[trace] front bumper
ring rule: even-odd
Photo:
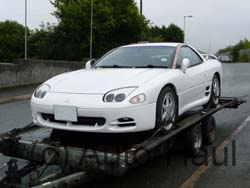
[[[133,107],[106,109],[79,108],[77,108],[77,117],[101,117],[106,119],[105,124],[100,126],[100,125],[91,126],[87,125],[76,125],[72,122],[52,122],[43,118],[42,114],[49,114],[54,115],[54,107],[46,105],[36,104],[32,101],[31,106],[32,108],[33,122],[38,125],[56,129],[84,132],[107,133],[118,133],[137,132],[149,130],[153,129],[155,125],[156,103],[149,104],[139,105]],[[120,126],[119,119],[122,118],[129,118],[134,121],[129,122],[130,126]]]

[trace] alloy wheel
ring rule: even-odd
[[[175,119],[175,107],[176,109],[175,99],[172,93],[171,92],[167,92],[164,97],[163,100],[162,104],[161,117],[163,125],[163,128],[167,131],[171,130],[173,126],[173,123]]]
[[[217,105],[219,103],[220,91],[220,85],[219,81],[217,77],[215,77],[213,81],[213,85],[212,90],[213,94],[212,92],[213,96],[213,104]]]

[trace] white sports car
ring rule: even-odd
[[[55,129],[85,132],[110,133],[123,133],[144,131],[162,127],[163,132],[168,133],[174,126],[173,122],[184,113],[195,107],[209,105],[214,106],[218,104],[218,99],[221,93],[222,64],[216,60],[206,60],[200,55],[198,51],[188,45],[176,43],[149,43],[124,46],[112,50],[91,65],[93,61],[89,61],[86,65],[86,69],[76,71],[59,75],[47,81],[43,84],[34,92],[31,102],[33,121],[37,125],[49,127]]]

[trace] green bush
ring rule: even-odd
[[[7,21],[3,22],[0,22],[0,62],[10,62],[14,59],[19,58],[23,58],[24,56],[24,38],[25,28],[20,24],[14,21]]]

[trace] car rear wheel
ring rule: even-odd
[[[219,103],[219,98],[221,95],[221,89],[219,77],[216,75],[215,75],[212,81],[211,93],[209,102],[206,106],[205,104],[205,107],[216,107]]]
[[[161,128],[161,132],[165,134],[168,134],[174,127],[174,123],[177,118],[177,98],[175,93],[173,89],[169,87],[165,87],[161,92],[159,96],[157,101],[156,118],[156,129],[157,129]]]

